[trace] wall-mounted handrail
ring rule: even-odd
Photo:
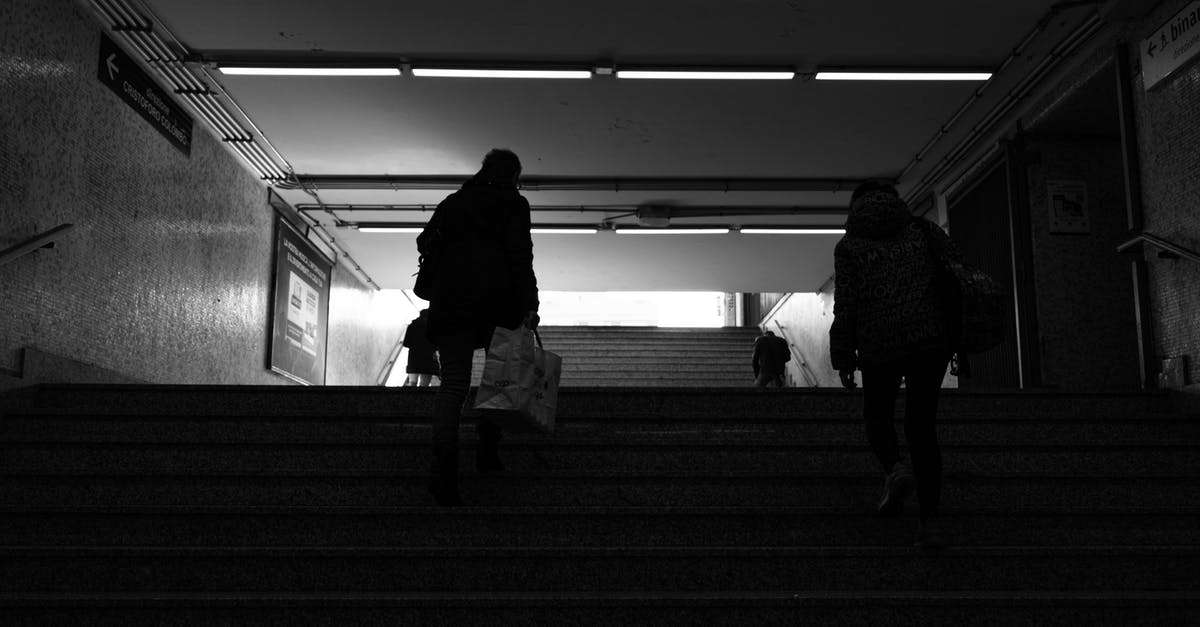
[[[799,369],[807,384],[811,387],[819,387],[819,381],[813,376],[805,358],[798,348],[790,339],[786,333],[782,324],[777,320],[772,321],[777,328],[781,336],[787,343],[792,354],[796,359]]]
[[[1162,250],[1182,258],[1188,259],[1194,262],[1200,263],[1200,253],[1181,246],[1149,233],[1145,232],[1139,232],[1131,239],[1117,246],[1117,252],[1125,252],[1143,243],[1152,245]]]
[[[24,255],[44,247],[51,247],[59,237],[74,228],[73,224],[65,223],[6,249],[0,252],[0,267]]]

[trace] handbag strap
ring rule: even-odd
[[[537,344],[539,348],[544,348],[540,335],[536,327],[533,331]]]

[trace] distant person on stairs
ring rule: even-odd
[[[420,310],[418,317],[412,320],[407,327],[403,340],[403,346],[409,349],[406,367],[407,376],[404,386],[417,386],[424,387],[431,386],[433,377],[440,376],[440,367],[434,346],[428,339],[428,308]]]
[[[752,363],[756,386],[763,388],[773,385],[781,388],[785,386],[784,376],[786,371],[786,364],[791,358],[790,350],[787,341],[768,330],[755,340],[752,357]]]
[[[530,206],[517,189],[522,166],[516,154],[508,150],[496,149],[488,152],[478,173],[440,203],[426,228],[426,233],[437,233],[441,242],[429,311],[429,337],[441,356],[442,381],[434,402],[433,431],[434,455],[430,491],[438,505],[461,505],[458,489],[458,441],[460,417],[470,382],[474,350],[488,347],[496,326],[514,329],[522,324],[535,329],[538,323],[538,288],[533,269]],[[502,430],[484,415],[476,426],[480,438],[475,462],[480,472],[504,469],[497,452]]]
[[[952,257],[961,256],[954,244],[937,225],[913,216],[892,185],[872,180],[859,186],[852,195],[845,235],[835,248],[835,287],[834,320],[830,331],[831,361],[847,390],[855,387],[854,370],[861,370],[868,440],[886,475],[884,493],[877,509],[884,515],[899,515],[915,483],[921,515],[916,545],[931,550],[944,546],[938,522],[942,474],[942,461],[935,425],[939,393],[952,350],[935,283],[935,269],[926,237],[937,237]],[[906,403],[904,427],[912,464],[911,472],[902,458],[894,426],[894,406],[902,379],[905,383]]]

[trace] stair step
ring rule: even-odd
[[[540,624],[779,625],[810,624],[863,626],[909,624],[969,625],[1091,625],[1200,624],[1200,593],[1181,591],[1108,590],[1100,592],[1000,590],[974,591],[803,591],[788,589],[780,591],[654,592],[639,591],[503,592],[470,590],[457,593],[334,592],[272,593],[227,592],[223,593],[33,594],[0,594],[0,604],[9,620],[22,624],[191,624],[322,624],[389,625]]]
[[[291,386],[232,386],[62,385],[46,384],[6,397],[6,413],[25,407],[120,415],[173,413],[194,416],[211,416],[229,413],[270,417],[294,414],[359,415],[431,415],[435,389],[340,386],[309,387]],[[765,390],[748,387],[709,392],[690,388],[602,387],[560,389],[558,408],[560,416],[573,419],[619,415],[683,419],[749,416],[761,417],[840,413],[854,416],[861,415],[861,391],[801,388]],[[1082,393],[1014,392],[990,393],[945,390],[940,397],[939,415],[952,416],[959,411],[1018,419],[1035,417],[1051,421],[1076,417],[1126,419],[1173,412],[1171,398],[1167,393]],[[902,413],[903,401],[896,405]]]
[[[0,445],[0,475],[14,476],[67,473],[252,473],[271,470],[296,472],[329,470],[375,472],[419,471],[429,467],[429,442],[423,439],[401,443],[357,444],[102,444]],[[866,444],[822,445],[793,442],[745,442],[733,444],[675,438],[664,441],[547,441],[532,443],[506,443],[502,456],[509,469],[527,471],[580,469],[654,472],[671,471],[735,470],[769,472],[834,472],[867,473],[879,467]],[[1077,472],[1084,474],[1096,469],[1133,476],[1149,473],[1185,473],[1200,467],[1200,450],[1190,446],[1081,446],[1057,445],[1021,447],[977,445],[965,446],[943,446],[943,463],[946,470],[980,473],[1022,472],[1027,473]],[[464,450],[468,458],[472,445]]]
[[[915,521],[904,518],[881,518],[871,512],[822,507],[470,507],[451,509],[435,507],[198,507],[120,508],[111,507],[15,508],[0,508],[0,535],[7,545],[92,546],[341,546],[597,546],[794,546],[800,544],[823,546],[904,546],[913,540]],[[1003,508],[947,509],[942,514],[943,529],[956,546],[1200,545],[1197,508],[1051,508]]]
[[[530,506],[622,505],[643,506],[747,506],[767,503],[783,506],[807,506],[815,504],[872,511],[882,486],[879,474],[822,473],[684,472],[543,471],[535,473],[510,471],[498,476],[472,474],[465,464],[460,489],[466,502],[479,505]],[[0,476],[0,503],[18,503],[31,507],[58,506],[137,506],[420,505],[429,503],[426,472],[295,472],[266,469],[256,474],[216,473],[178,475],[85,473],[30,476]],[[1200,501],[1200,478],[1193,473],[1126,475],[1021,474],[1017,473],[977,475],[949,471],[944,480],[942,503],[959,507],[1032,507],[1058,505],[1076,507],[1180,507]]]
[[[6,415],[0,422],[0,443],[117,443],[121,442],[210,444],[252,442],[287,444],[380,444],[430,440],[431,432],[430,416],[396,411],[386,415],[356,415],[300,414],[267,418],[250,415],[191,416],[171,415],[90,415],[47,410],[24,410]],[[553,436],[505,435],[504,445],[570,442],[579,439],[603,440],[618,443],[707,439],[729,444],[762,441],[803,444],[863,444],[863,425],[858,416],[809,414],[791,417],[730,417],[680,419],[608,416],[589,419],[560,417]],[[945,445],[990,445],[1013,448],[1044,445],[1200,446],[1200,422],[1185,417],[1163,416],[1141,419],[1088,419],[1022,420],[958,414],[938,418],[939,440]],[[469,442],[474,436],[473,418],[464,418],[460,437]],[[897,431],[903,439],[902,423],[897,419]]]
[[[273,592],[293,590],[438,592],[476,590],[515,592],[527,591],[614,590],[668,591],[883,589],[947,591],[986,589],[1099,591],[1124,589],[1132,580],[1142,589],[1188,592],[1200,589],[1200,572],[1194,568],[1200,547],[1093,546],[1075,547],[955,547],[936,558],[936,569],[914,568],[914,547],[629,547],[354,547],[0,547],[0,590],[52,592]]]

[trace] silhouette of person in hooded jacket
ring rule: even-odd
[[[920,512],[917,546],[933,550],[944,545],[938,520],[942,477],[942,461],[935,425],[939,393],[952,352],[952,342],[937,285],[935,264],[929,242],[934,238],[948,257],[961,260],[959,250],[936,224],[914,216],[891,184],[871,180],[859,186],[852,195],[845,235],[835,248],[835,286],[834,319],[830,332],[831,360],[846,389],[855,388],[854,370],[861,370],[868,440],[886,476],[884,492],[877,509],[885,516],[902,513],[905,499],[916,488]],[[903,461],[894,426],[894,406],[902,380],[905,384],[906,404],[904,426],[912,468]]]

